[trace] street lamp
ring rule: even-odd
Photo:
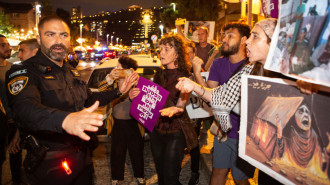
[[[173,5],[173,10],[175,13],[176,9],[176,4],[175,3],[171,3],[170,6]]]
[[[117,45],[118,45],[119,37],[117,37],[116,40]]]
[[[109,34],[106,35],[107,39],[107,45],[108,47],[108,42]]]
[[[82,30],[83,24],[80,24],[80,38],[82,38]],[[82,41],[81,43],[81,49],[82,47]]]
[[[36,25],[36,29],[38,29],[39,19],[41,16],[41,6],[38,2],[37,0],[35,3],[35,11]]]
[[[115,36],[111,36],[111,45],[113,45],[113,37]]]
[[[161,25],[159,27],[161,31],[161,36],[163,36],[163,31],[164,27],[165,26]]]

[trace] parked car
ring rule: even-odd
[[[101,48],[99,49],[95,49],[94,51],[95,55],[94,56],[95,60],[102,60],[105,56],[104,51],[107,49],[103,49]]]
[[[95,68],[90,77],[88,81],[88,87],[93,91],[97,91],[98,85],[99,87],[100,82],[104,81],[106,75],[110,73],[113,68],[117,66],[118,62],[118,58],[113,59],[107,58],[102,59]],[[161,63],[159,59],[155,59],[148,55],[131,55],[130,57],[134,59],[138,62],[138,69],[136,70],[140,76],[144,77],[148,79],[152,79],[155,72],[161,65]]]
[[[107,58],[102,59],[95,68],[90,77],[87,83],[88,87],[91,91],[98,92],[100,83],[105,80],[106,75],[110,73],[113,68],[117,66],[118,62],[118,58],[113,59]],[[161,65],[161,63],[159,59],[155,59],[148,55],[131,55],[130,57],[134,59],[138,62],[138,68],[136,71],[139,75],[147,79],[152,80],[157,69],[159,69]],[[112,124],[111,120],[111,116],[109,110],[109,105],[106,106],[103,106],[98,108],[96,111],[99,113],[103,114],[105,118],[104,121],[104,126],[99,128],[98,134],[101,135],[105,135],[107,132],[107,130],[112,128],[111,125]],[[116,85],[113,86],[116,87]]]
[[[107,57],[113,59],[117,57],[118,56],[118,52],[115,50],[107,50],[105,51],[104,52],[104,57]]]
[[[94,60],[95,56],[95,50],[93,49],[88,49],[86,53],[85,60],[87,61]]]
[[[86,51],[76,50],[77,51],[73,51],[75,52],[78,59],[81,60],[85,60],[86,55]]]

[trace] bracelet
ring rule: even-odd
[[[201,96],[200,95],[201,99],[204,95],[206,90],[205,89],[201,84],[201,89],[203,89],[203,92]]]

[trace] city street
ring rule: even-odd
[[[93,159],[95,170],[95,185],[106,185],[110,184],[111,173],[110,166],[110,157],[111,139],[106,136],[100,136],[99,138],[100,142],[99,145],[93,153]],[[145,176],[148,184],[152,185],[157,183],[157,176],[156,171],[151,152],[149,139],[145,143],[144,151],[145,167]],[[182,165],[182,169],[180,177],[180,182],[184,185],[188,183],[190,176],[190,154],[185,155]],[[127,153],[125,168],[125,180],[120,184],[127,185],[132,185],[137,184],[136,180],[134,177],[132,168],[130,160]],[[77,67],[80,73],[83,80],[87,81],[89,77],[93,71],[94,67],[90,65],[93,62],[87,62],[88,66],[80,65],[85,61],[81,61]],[[8,151],[6,160],[3,166],[3,174],[2,185],[8,185],[12,184],[11,180],[11,176],[9,168]],[[200,180],[199,184],[204,185],[208,184],[209,177],[205,177],[204,173],[200,169]],[[211,161],[208,161],[208,165],[211,165]],[[209,154],[209,160],[211,160]]]

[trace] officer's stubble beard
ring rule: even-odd
[[[40,47],[42,52],[51,59],[55,61],[55,62],[62,63],[63,61],[66,57],[68,53],[68,48],[67,48],[62,44],[55,44],[53,45],[49,48],[46,47],[42,42],[42,40],[40,40]],[[60,47],[65,51],[61,52],[53,52],[53,51],[55,47]]]

